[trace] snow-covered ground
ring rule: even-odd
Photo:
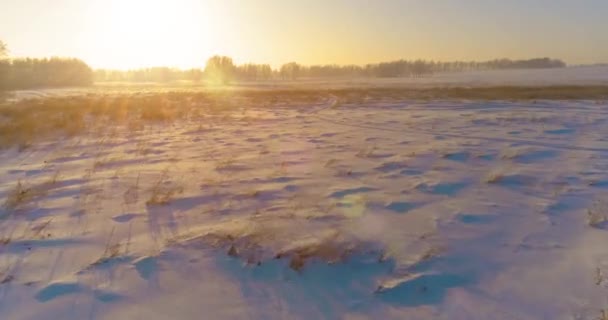
[[[182,122],[148,127],[143,131],[76,137],[34,145],[20,152],[14,149],[0,152],[0,194],[5,201],[0,224],[0,319],[532,319],[597,319],[608,305],[608,249],[608,108],[604,102],[586,101],[483,102],[479,101],[364,101],[348,104],[329,97],[320,104],[278,107],[248,106],[210,116],[203,122]]]

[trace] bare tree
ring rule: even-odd
[[[300,74],[301,66],[298,64],[294,62],[290,62],[285,64],[281,66],[280,71],[281,76],[285,79],[295,80],[299,75]]]
[[[80,60],[71,58],[52,58],[48,59],[26,58],[16,58],[18,59],[4,60],[0,60],[0,90],[11,90],[26,89],[42,87],[54,87],[87,86],[93,84],[94,71],[87,64]]]
[[[233,62],[232,58],[224,56],[214,56],[209,58],[206,65],[204,73],[208,80],[210,80],[216,83],[227,84],[233,79],[235,72],[236,68]]]

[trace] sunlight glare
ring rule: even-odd
[[[191,65],[200,59],[202,65],[204,57],[194,56],[194,52],[205,52],[210,54],[214,51],[210,41],[212,37],[210,25],[214,24],[213,17],[207,14],[207,9],[202,1],[188,0],[167,1],[163,0],[110,0],[106,5],[107,15],[95,15],[107,17],[100,24],[102,39],[108,47],[106,54],[111,55],[111,59],[116,67],[127,66],[144,66],[167,65],[178,67],[182,65]]]

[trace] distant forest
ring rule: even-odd
[[[95,81],[142,82],[168,82],[184,80],[196,82],[204,80],[225,83],[232,81],[291,80],[310,78],[368,77],[385,78],[410,77],[423,77],[437,73],[471,71],[476,70],[521,69],[560,68],[567,66],[563,61],[547,58],[541,58],[525,60],[518,60],[502,59],[480,62],[471,61],[441,62],[418,60],[412,61],[402,60],[363,65],[318,65],[306,66],[293,62],[285,64],[277,69],[272,69],[270,65],[264,64],[250,64],[236,65],[230,57],[215,56],[208,60],[205,69],[195,69],[183,70],[165,67],[150,68],[125,71],[115,70],[95,70]]]
[[[88,86],[93,84],[94,78],[93,70],[85,63],[79,59],[61,58],[39,59],[24,58],[22,59],[0,60],[0,90],[13,90],[46,87]]]
[[[177,81],[185,81],[224,84],[236,81],[293,80],[311,78],[373,77],[377,78],[422,77],[438,73],[481,70],[550,68],[561,68],[567,66],[563,61],[547,58],[520,60],[501,59],[482,62],[468,62],[464,61],[448,62],[441,62],[421,60],[402,60],[363,65],[318,65],[306,66],[293,62],[285,64],[275,69],[266,64],[248,64],[236,65],[230,57],[216,56],[209,58],[204,69],[195,69],[183,70],[166,67],[149,68],[124,71],[118,70],[93,70],[83,61],[71,58],[51,58],[45,59],[23,58],[9,58],[7,45],[0,41],[0,90],[12,90],[47,87],[90,86],[95,82],[150,82],[165,83]]]

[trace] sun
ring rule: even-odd
[[[125,33],[128,35],[135,35],[140,39],[145,40],[169,34],[183,28],[185,23],[189,22],[188,12],[189,7],[185,7],[177,2],[157,1],[135,0],[114,0],[109,3],[111,10],[111,14],[109,18],[110,26],[114,34]]]
[[[94,13],[99,27],[98,34],[102,35],[98,39],[106,44],[102,59],[110,65],[114,65],[118,67],[139,67],[161,65],[175,66],[192,65],[195,59],[203,61],[203,55],[213,52],[212,40],[213,20],[210,16],[204,1],[188,0],[108,0],[100,8],[103,12]]]

